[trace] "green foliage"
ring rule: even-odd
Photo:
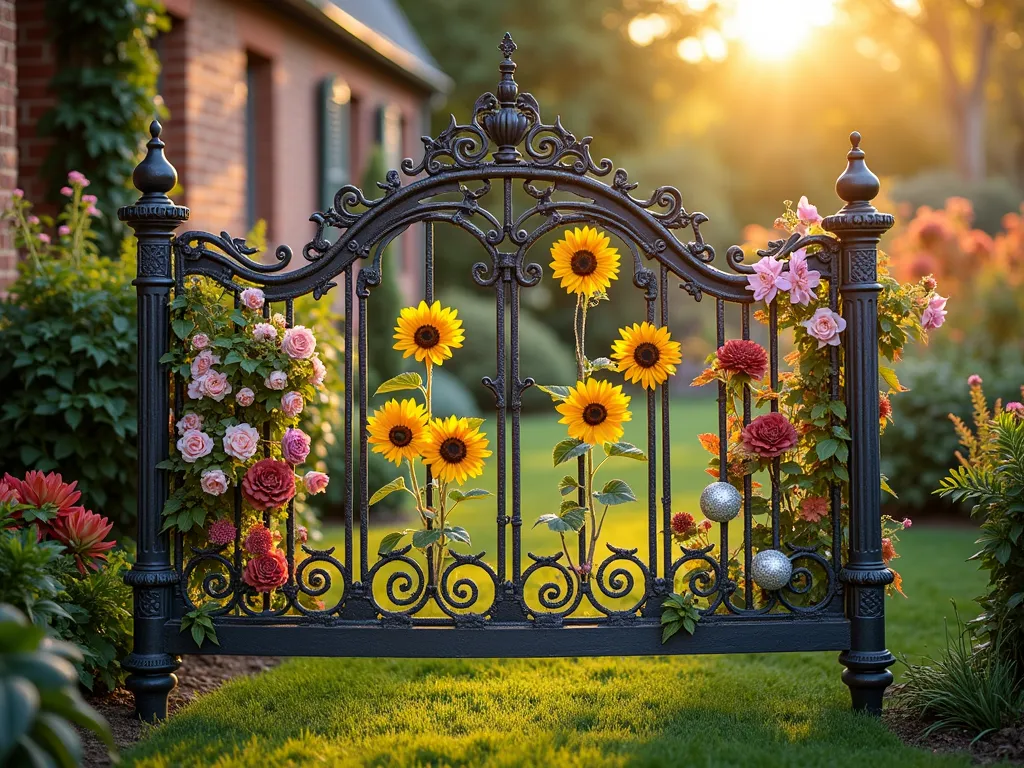
[[[71,616],[58,602],[58,597],[64,589],[61,576],[70,574],[70,567],[63,555],[63,545],[55,541],[39,541],[35,526],[27,526],[19,530],[6,530],[0,533],[0,603],[12,605],[26,613],[32,622],[44,626],[58,618],[70,620]]]
[[[955,632],[946,631],[945,650],[938,659],[929,657],[926,664],[913,664],[901,659],[906,666],[905,685],[898,690],[895,701],[921,718],[932,721],[923,734],[952,729],[965,729],[973,734],[976,740],[995,730],[1015,724],[1024,712],[1024,688],[1021,684],[1017,661],[1001,653],[998,643],[980,647],[975,644],[975,636],[971,628],[963,625],[954,605]]]
[[[82,663],[82,656],[73,645],[46,638],[43,630],[29,623],[21,612],[8,604],[0,604],[0,702],[0,764],[12,766],[55,766],[73,768],[81,764],[83,753],[80,737],[72,725],[94,732],[113,752],[114,744],[109,727],[103,718],[83,701],[77,689],[78,678],[73,665]]]
[[[109,555],[108,562],[97,571],[89,571],[83,576],[73,572],[64,582],[64,592],[60,598],[71,619],[56,619],[54,626],[61,638],[78,646],[83,651],[83,660],[79,667],[80,682],[90,690],[95,690],[97,681],[108,690],[114,690],[122,683],[126,675],[119,662],[131,651],[133,632],[133,590],[123,582],[124,572],[130,567],[130,560],[124,551],[116,550]]]
[[[663,611],[661,616],[662,638],[663,644],[681,630],[685,630],[688,634],[693,635],[701,616],[699,608],[692,593],[681,594],[672,593],[662,604]]]
[[[494,296],[489,292],[451,289],[444,292],[445,304],[457,309],[467,331],[464,345],[454,357],[445,363],[444,369],[454,374],[467,386],[483,412],[494,411],[494,394],[480,383],[483,377],[494,377],[496,372],[495,351],[497,342]],[[523,309],[520,315],[520,365],[521,375],[545,384],[572,384],[576,379],[573,354],[551,327]],[[531,389],[524,393],[523,402],[524,410],[550,410],[550,400],[539,391],[535,392]],[[506,350],[511,343],[507,337]],[[510,324],[506,321],[506,335]]]
[[[57,469],[79,481],[79,489],[112,521],[119,532],[134,531],[136,475],[137,355],[135,292],[128,287],[135,274],[134,257],[115,261],[85,253],[77,263],[67,258],[46,259],[37,264],[23,262],[8,297],[0,302],[0,391],[4,392],[0,415],[0,466],[15,475],[32,468],[47,471]]]
[[[992,423],[983,417],[989,415],[977,405],[981,392],[978,386],[972,391],[979,414],[976,435],[964,434],[964,425],[958,425],[962,441],[970,453],[966,456],[960,455],[960,466],[952,470],[935,491],[940,496],[973,504],[972,516],[980,522],[979,550],[973,557],[989,575],[988,591],[978,599],[983,611],[975,622],[979,636],[987,638],[992,646],[1015,663],[1017,670],[1024,669],[1024,517],[1024,419],[1014,414],[997,412]]]
[[[196,609],[185,614],[182,618],[180,632],[189,631],[197,647],[202,648],[204,642],[208,640],[215,645],[220,645],[213,622],[211,613],[220,607],[216,602],[207,602]]]
[[[48,27],[58,56],[57,73],[48,87],[57,99],[54,106],[40,121],[40,133],[53,138],[44,166],[51,182],[50,194],[54,196],[69,168],[84,172],[92,183],[90,191],[98,196],[104,214],[100,228],[106,250],[113,250],[125,232],[115,215],[118,207],[131,203],[138,194],[127,185],[139,156],[140,138],[148,134],[148,124],[154,117],[154,102],[160,63],[150,44],[159,32],[169,29],[169,21],[159,0],[47,0]]]

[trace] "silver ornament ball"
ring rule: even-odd
[[[729,483],[723,482],[716,482],[707,486],[703,491],[700,497],[700,507],[705,517],[715,522],[722,523],[727,523],[739,514],[742,504],[742,497],[739,491]]]
[[[777,550],[762,550],[753,557],[751,565],[751,577],[757,586],[767,591],[776,591],[781,589],[789,583],[793,572],[792,563],[785,554]]]

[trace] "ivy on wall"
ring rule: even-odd
[[[152,44],[158,33],[170,28],[169,20],[159,0],[47,0],[49,27],[57,57],[57,73],[49,85],[58,102],[40,121],[40,133],[55,139],[43,167],[49,195],[56,198],[71,169],[83,172],[92,182],[89,192],[97,196],[103,216],[96,224],[103,253],[114,254],[125,231],[115,215],[118,207],[132,203],[137,195],[129,183],[150,121],[154,118],[160,63]]]

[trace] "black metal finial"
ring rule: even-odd
[[[861,136],[860,132],[855,131],[850,134],[851,148],[847,155],[848,163],[846,170],[841,174],[836,183],[836,191],[839,197],[848,204],[868,203],[877,195],[880,189],[880,182],[878,178],[866,165],[864,151],[860,148]]]
[[[158,120],[153,120],[150,126],[151,139],[147,143],[147,155],[136,168],[133,174],[133,184],[145,196],[156,197],[164,197],[175,185],[177,181],[177,171],[167,160],[163,151],[165,144],[159,137],[162,131],[162,127]]]
[[[514,73],[517,67],[516,63],[511,59],[511,55],[518,48],[507,31],[498,47],[505,59],[499,64],[500,78],[497,88],[497,97],[503,106],[514,106],[518,93],[518,86],[514,78]]]
[[[502,52],[505,59],[511,59],[512,54],[517,50],[517,46],[513,40],[509,32],[506,32],[502,40],[498,45],[498,49]]]

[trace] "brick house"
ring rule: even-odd
[[[420,152],[419,136],[428,133],[431,106],[451,85],[393,0],[163,0],[173,26],[154,43],[162,64],[159,93],[170,114],[164,122],[168,156],[178,169],[182,193],[175,199],[193,210],[188,227],[243,236],[258,218],[268,222],[268,244],[287,243],[298,252],[314,231],[308,215],[330,204],[335,190],[344,183],[361,183],[373,147],[380,143],[387,168],[396,167],[402,157]],[[54,102],[47,89],[57,61],[46,31],[45,0],[0,0],[0,205],[6,204],[11,189],[20,185],[31,199],[43,198],[39,173],[49,141],[36,134],[35,123]],[[15,257],[6,232],[0,242],[0,285],[11,277]],[[399,252],[407,265],[418,257],[417,233],[405,234]],[[401,269],[403,276],[416,275],[418,270]]]

